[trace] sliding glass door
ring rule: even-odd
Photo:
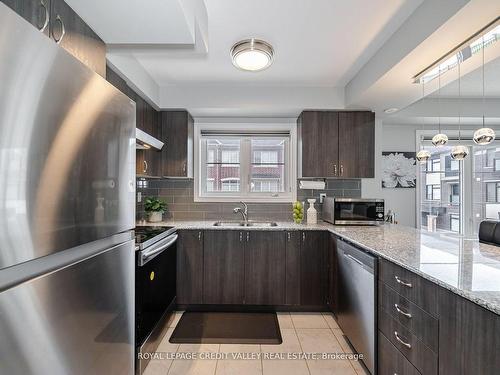
[[[500,220],[500,142],[494,142],[487,146],[478,146],[471,142],[461,141],[469,147],[470,155],[463,161],[457,161],[450,158],[451,147],[457,142],[450,141],[449,145],[439,148],[432,146],[429,141],[424,141],[422,146],[430,151],[431,157],[427,163],[419,166],[419,195],[417,201],[418,224],[420,228],[433,231],[465,234],[469,237],[477,237],[480,222],[486,219]]]

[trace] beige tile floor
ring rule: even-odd
[[[367,373],[358,361],[340,360],[298,360],[266,359],[262,357],[266,353],[290,353],[311,352],[352,353],[332,314],[326,313],[278,313],[278,317],[283,341],[282,345],[271,345],[187,344],[172,344],[168,341],[183,312],[177,312],[171,320],[170,327],[157,351],[173,353],[246,353],[246,359],[168,359],[152,360],[144,372],[145,375],[324,375],[366,375]],[[260,353],[261,357],[252,358],[252,353]]]

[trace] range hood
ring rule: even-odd
[[[164,143],[149,134],[138,128],[136,128],[136,149],[151,149],[161,150],[164,144]]]

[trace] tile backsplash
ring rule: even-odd
[[[146,219],[143,202],[145,197],[150,196],[159,197],[167,203],[167,211],[164,215],[164,219],[179,220],[233,220],[240,219],[240,215],[234,214],[233,209],[238,203],[212,203],[194,202],[193,193],[193,180],[179,179],[149,179],[137,178],[137,192],[142,193],[142,202],[138,202],[136,206],[136,220]],[[318,217],[321,218],[321,205],[319,201],[320,193],[325,193],[329,196],[346,197],[361,197],[361,179],[355,179],[343,180],[339,179],[327,179],[325,190],[302,190],[297,188],[297,200],[302,201],[312,198],[318,199],[315,205],[318,212]],[[292,221],[291,203],[249,203],[249,219],[254,220]]]

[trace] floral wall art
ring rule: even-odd
[[[417,170],[416,163],[416,152],[382,152],[382,188],[415,188],[416,184],[416,174]]]

